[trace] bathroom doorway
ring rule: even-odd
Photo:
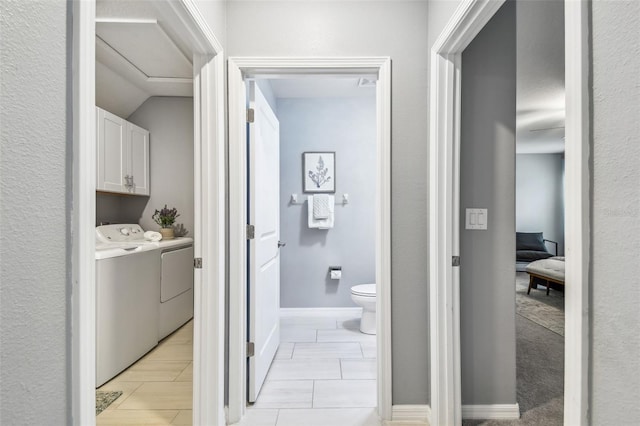
[[[249,127],[248,198],[250,224],[255,227],[254,238],[248,240],[249,265],[247,310],[249,314],[248,339],[254,346],[254,355],[249,357],[248,376],[249,415],[256,409],[280,409],[279,416],[315,416],[323,409],[356,409],[362,414],[373,414],[376,404],[375,243],[375,222],[376,174],[376,80],[357,75],[339,78],[316,77],[247,80],[248,105],[255,111]]]
[[[257,86],[277,112],[281,127],[279,203],[279,232],[282,280],[278,325],[279,347],[260,392],[250,396],[255,398],[255,407],[272,408],[280,415],[323,416],[343,408],[346,415],[363,417],[363,424],[370,418],[390,418],[389,252],[389,207],[388,58],[380,58],[375,66],[361,63],[357,60],[317,61],[312,72],[304,71],[310,64],[303,61],[275,61],[257,70],[251,59],[230,58],[230,221],[230,283],[251,283],[246,270],[252,259],[247,254],[246,231],[259,233],[242,213],[251,211],[245,190],[238,192],[233,189],[251,187],[247,180],[246,147],[246,118],[247,80]],[[377,283],[377,336],[365,334],[359,331],[360,311],[351,300],[350,287],[355,283],[347,274],[356,271],[356,266],[343,267],[345,260],[331,258],[337,251],[328,249],[341,225],[350,226],[346,215],[349,208],[357,206],[352,197],[359,190],[340,187],[341,182],[349,183],[349,174],[360,169],[358,161],[373,163],[370,172],[358,176],[365,187],[367,178],[374,182],[370,185],[372,203],[365,203],[360,195],[357,204],[366,204],[372,217],[369,232],[375,235],[369,243],[371,270],[368,277],[352,277],[356,280]],[[361,91],[371,91],[369,110],[371,153],[356,161],[329,144],[341,142],[329,133],[322,136],[322,127],[345,136],[348,124],[332,126],[322,122],[326,115],[317,108],[336,109],[326,97],[299,95],[305,86],[310,91],[329,84],[345,84],[347,80]],[[246,369],[247,336],[252,332],[245,315],[253,308],[245,301],[252,300],[250,287],[232,284],[230,288],[229,421],[232,425],[246,414],[247,421],[259,411],[246,408],[250,375]],[[304,192],[303,172],[305,153],[315,153],[311,160],[316,167],[321,153],[323,168],[335,173],[336,186],[330,189],[334,228],[311,230],[308,206],[310,192]],[[297,252],[302,250],[304,259],[325,256],[319,264],[292,268],[290,263],[299,264],[303,259],[292,259],[288,249]],[[333,400],[347,391],[356,400]],[[370,87],[357,86],[361,77],[368,79]],[[341,279],[331,279],[331,270],[343,273]],[[341,113],[355,109],[353,98]],[[288,90],[296,91],[299,96],[277,94]],[[328,141],[329,146],[311,139],[315,136]],[[358,257],[352,250],[343,256]],[[278,397],[285,394],[289,395],[286,402]],[[294,149],[288,144],[299,144]],[[314,307],[314,300],[321,299]]]

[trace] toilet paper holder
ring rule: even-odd
[[[337,280],[341,279],[342,267],[340,266],[329,266],[329,273],[330,279],[334,279]]]

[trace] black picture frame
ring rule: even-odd
[[[302,153],[303,193],[336,193],[336,156],[335,152],[329,151],[319,152],[321,151],[310,151]]]

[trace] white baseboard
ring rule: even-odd
[[[280,317],[291,317],[295,316],[308,317],[317,317],[340,316],[360,316],[362,312],[362,308],[358,307],[341,307],[337,308],[280,308]]]
[[[430,423],[431,415],[431,410],[429,405],[392,405],[392,420],[386,424],[393,425],[396,421],[403,424],[412,423]]]
[[[473,405],[462,405],[462,419],[520,419],[519,403],[513,404]]]

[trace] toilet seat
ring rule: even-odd
[[[362,285],[357,285],[352,287],[350,292],[354,295],[365,297],[375,297],[376,295],[376,284],[360,284]]]

